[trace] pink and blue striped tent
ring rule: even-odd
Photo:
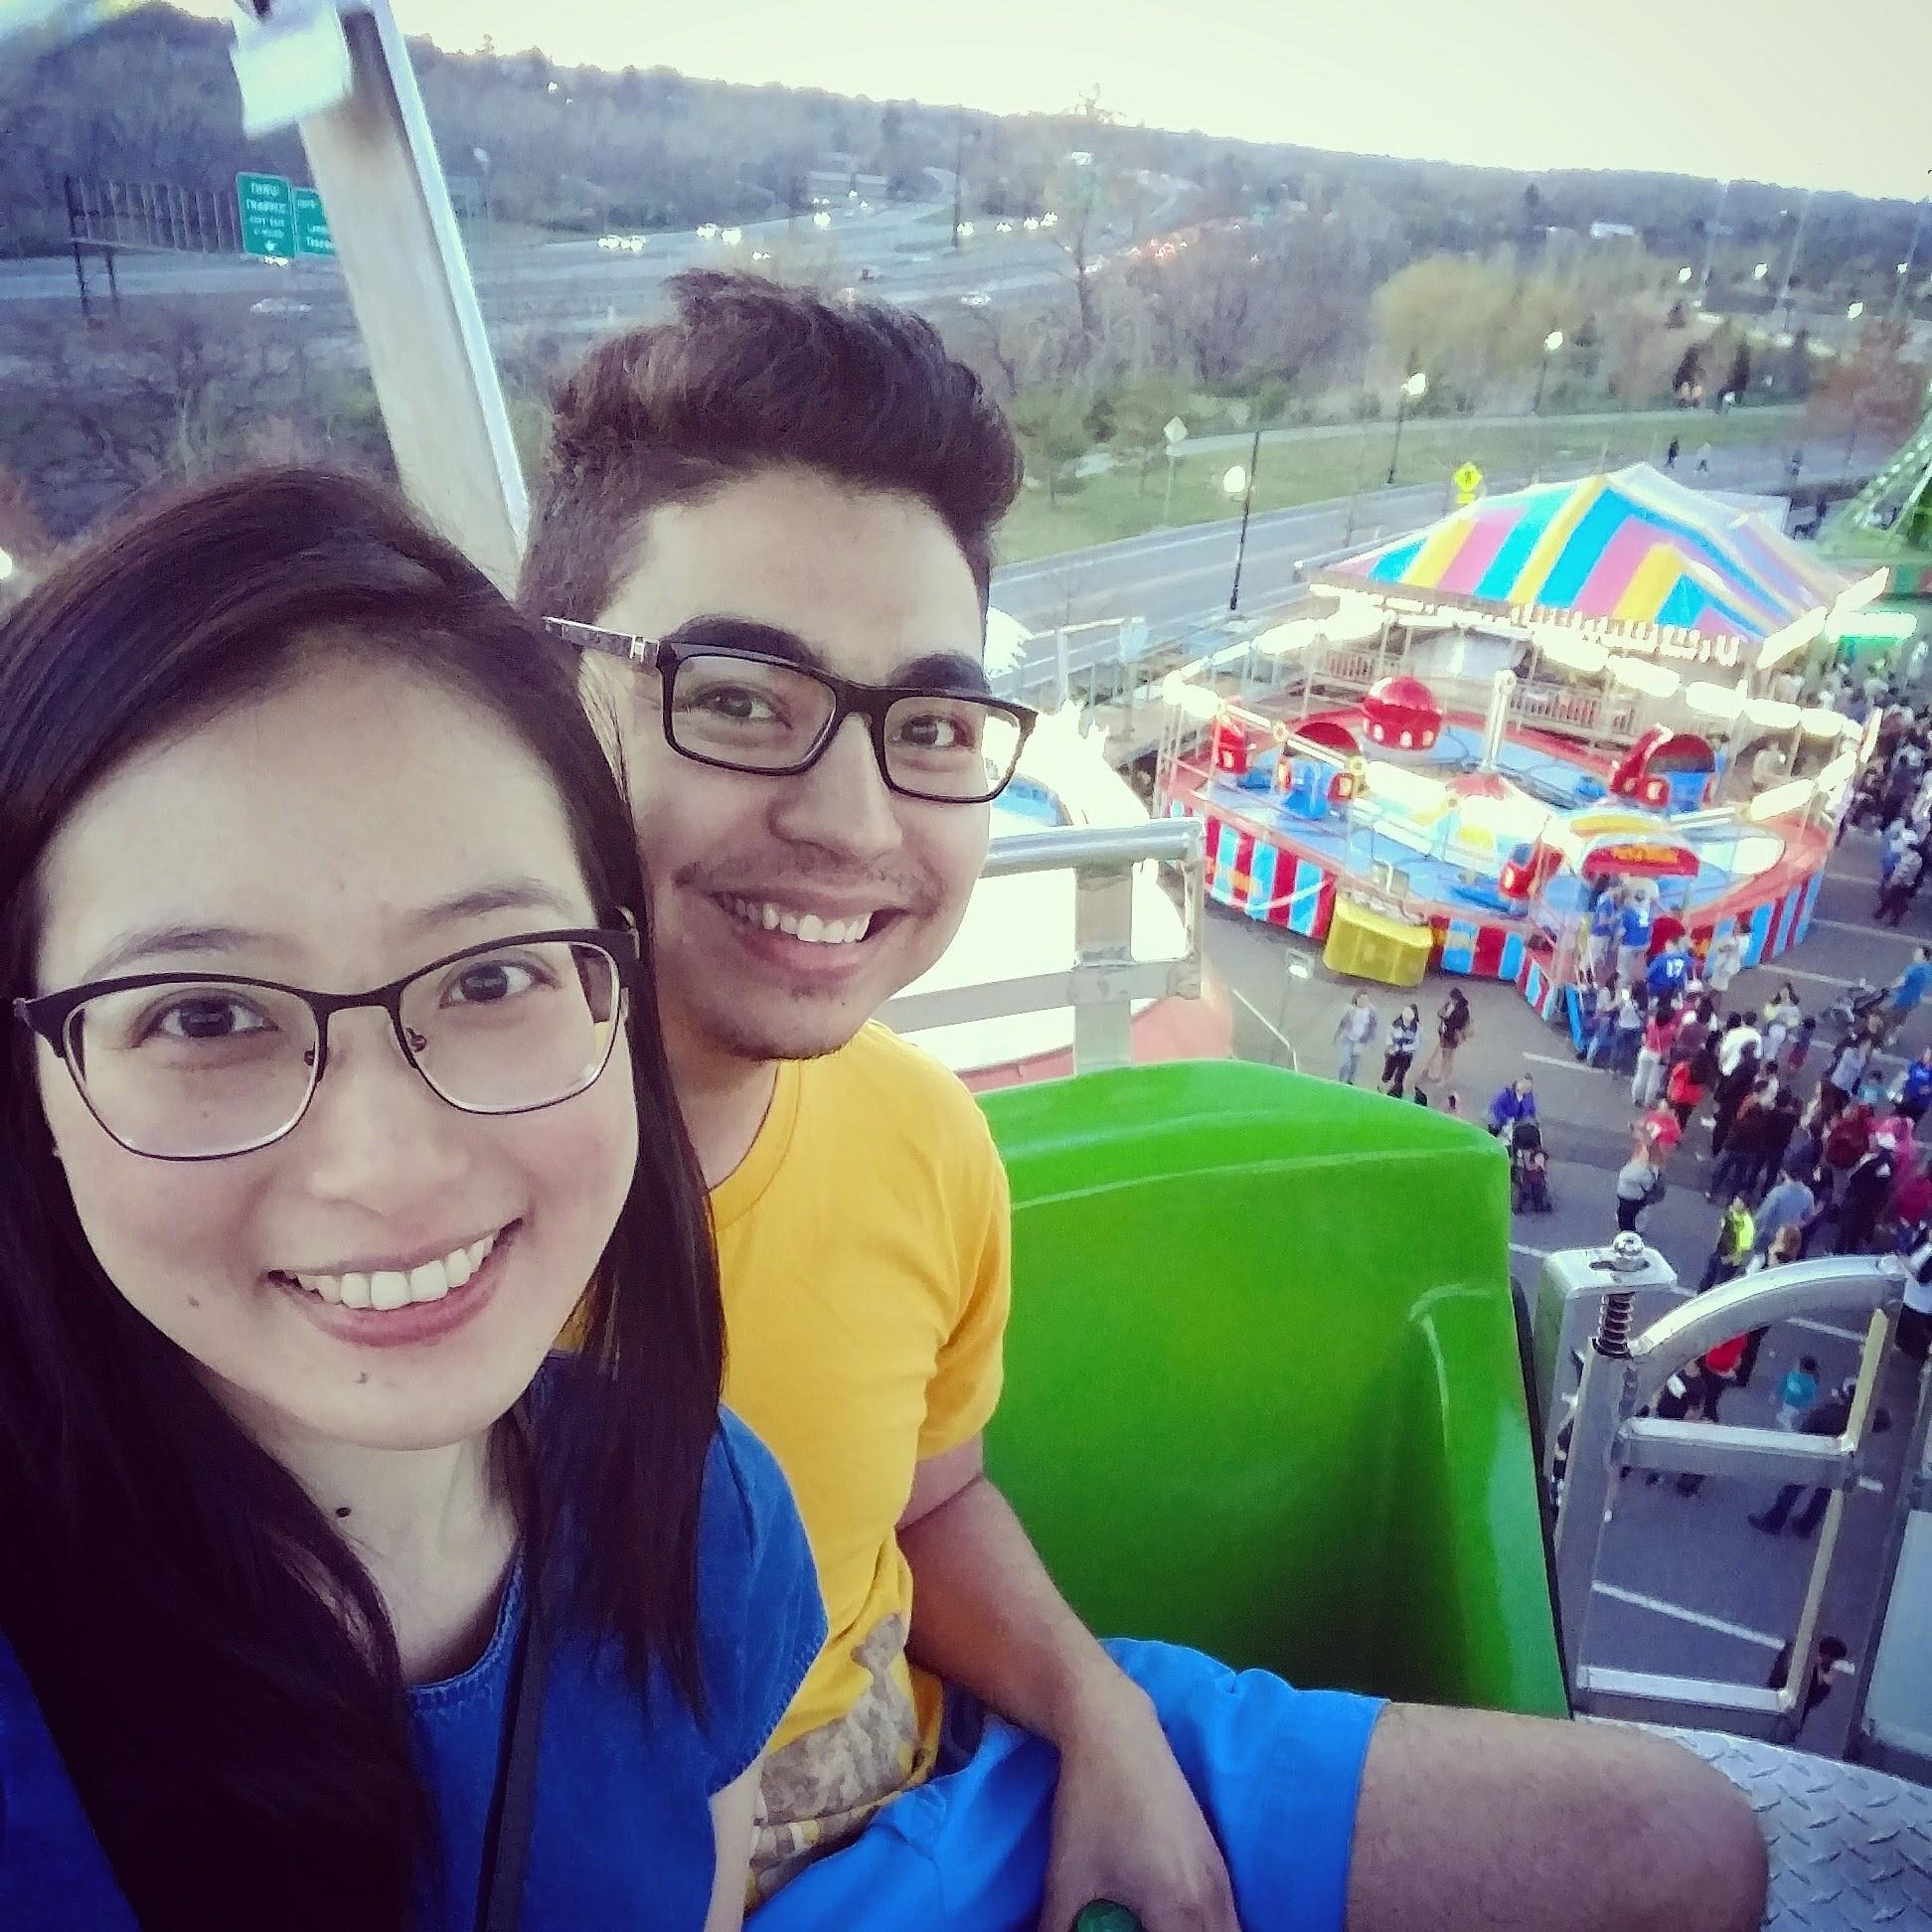
[[[1416,535],[1400,538],[1311,573],[1312,580],[1333,587],[1419,597],[1444,605],[1555,624],[1579,618],[1646,624],[1734,639],[1743,652],[1837,598],[1852,582],[1759,515],[1684,485],[1641,463],[1606,475],[1531,487],[1470,504]]]

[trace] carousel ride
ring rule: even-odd
[[[1606,884],[1639,884],[1701,944],[1735,929],[1754,964],[1802,938],[1843,797],[1857,767],[1859,727],[1834,711],[1797,702],[1826,621],[1875,594],[1879,582],[1831,572],[1766,520],[1641,467],[1474,503],[1425,531],[1348,559],[1314,576],[1335,607],[1266,632],[1256,645],[1273,687],[1229,696],[1193,684],[1169,691],[1172,725],[1157,780],[1165,810],[1208,819],[1210,893],[1256,918],[1326,942],[1331,966],[1408,985],[1429,968],[1512,980],[1548,1017],[1574,978],[1590,902]]]

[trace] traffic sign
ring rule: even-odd
[[[336,253],[325,209],[319,192],[313,188],[295,187],[292,194],[294,221],[294,253],[302,256],[333,259]]]
[[[294,201],[290,183],[281,176],[245,172],[238,174],[237,185],[242,252],[260,258],[291,258],[297,251]]]
[[[1170,447],[1177,445],[1188,437],[1188,426],[1180,416],[1176,415],[1168,420],[1163,429],[1163,434]]]
[[[1471,461],[1465,461],[1453,474],[1452,479],[1459,505],[1466,505],[1473,501],[1480,490],[1484,481],[1483,472]]]

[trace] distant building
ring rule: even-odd
[[[843,157],[822,157],[822,165],[807,172],[807,191],[810,195],[827,198],[844,198],[855,188],[863,198],[884,197],[886,189],[886,179],[884,175],[857,172],[856,162],[847,166],[830,165]]]
[[[1633,225],[1600,221],[1591,223],[1589,234],[1591,241],[1622,240],[1637,240],[1638,232]]]

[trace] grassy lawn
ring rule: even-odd
[[[1786,444],[1799,434],[1800,409],[1778,407],[1733,413],[1634,412],[1622,421],[1567,425],[1556,416],[1538,425],[1485,425],[1424,417],[1403,424],[1396,481],[1403,485],[1439,483],[1450,506],[1449,475],[1466,459],[1483,469],[1489,494],[1523,485],[1534,465],[1622,464],[1647,459],[1660,465],[1673,433],[1681,440],[1680,465],[1689,469],[1698,445]],[[1019,562],[1135,536],[1160,526],[1179,526],[1226,518],[1231,508],[1220,482],[1229,466],[1246,463],[1245,450],[1220,450],[1176,462],[1171,511],[1165,510],[1166,462],[1157,459],[1143,482],[1131,467],[1083,479],[1050,504],[1044,489],[1027,488],[1001,528],[999,552],[1002,562]],[[1365,491],[1385,487],[1394,438],[1393,422],[1370,423],[1363,434],[1314,436],[1262,446],[1252,502],[1256,512],[1346,497],[1359,485]]]

